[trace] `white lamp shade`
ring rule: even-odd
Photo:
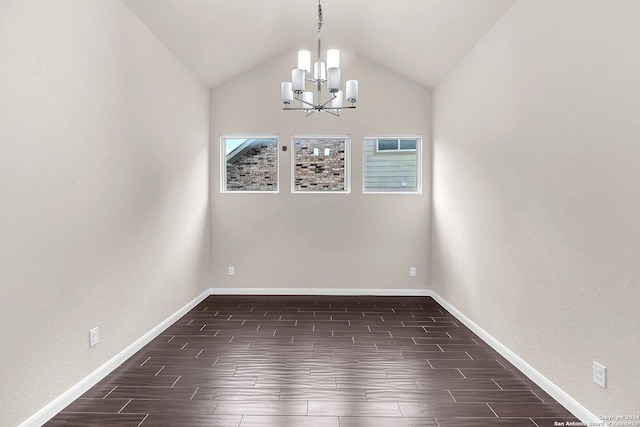
[[[289,104],[293,101],[293,97],[292,84],[291,82],[282,82],[281,85],[281,101],[285,104]]]
[[[322,61],[318,62],[314,62],[314,79],[316,80],[320,79],[322,80],[326,80],[326,72],[325,63]]]
[[[358,97],[358,81],[356,80],[348,80],[346,83],[346,98],[348,102],[353,103],[357,101]]]
[[[310,69],[311,61],[311,52],[307,50],[302,50],[298,51],[298,69],[306,70],[305,71],[306,73],[310,72],[311,68]]]
[[[333,68],[339,68],[340,66],[340,54],[338,49],[329,49],[327,52],[327,64],[326,64],[328,69]]]
[[[340,90],[341,80],[341,72],[340,68],[333,67],[328,69],[328,76],[327,85],[329,92],[336,92]]]
[[[333,108],[343,108],[343,98],[344,96],[343,91],[339,90],[334,94],[334,98],[332,99],[331,106]]]
[[[308,91],[307,92],[303,92],[302,97],[303,103],[302,101],[303,107],[303,108],[308,109],[312,109],[314,104],[313,103],[313,93]]]
[[[292,88],[293,92],[298,94],[304,92],[305,88],[305,71],[302,69],[292,69]]]

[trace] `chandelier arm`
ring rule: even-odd
[[[293,107],[294,108],[288,107],[283,107],[283,110],[298,111],[308,111],[309,109],[310,108]]]
[[[354,109],[357,107],[355,106],[347,106],[339,108],[324,108],[318,109],[314,106],[313,110],[316,111],[322,111],[339,116],[339,114],[335,114],[334,111],[338,112],[344,109]],[[285,106],[282,110],[299,111],[308,111],[309,109],[310,108],[290,107]]]
[[[295,99],[302,102],[302,103],[307,105],[315,109],[316,106],[313,104],[308,102],[303,99],[296,97],[295,98]],[[302,108],[302,110],[307,110],[306,108]]]
[[[337,96],[333,95],[332,98],[325,102],[326,103],[321,104],[321,108],[322,106],[323,108],[328,104],[333,101],[336,97]]]

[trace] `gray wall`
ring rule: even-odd
[[[596,415],[640,414],[640,333],[640,288],[637,281],[640,276],[640,120],[640,1],[567,0],[553,1],[519,0],[436,89],[434,95],[434,184],[431,288]],[[592,382],[591,369],[594,360],[608,367],[609,383],[606,391]]]
[[[120,1],[69,0],[0,1],[0,205],[0,362],[0,426],[16,426],[52,401],[208,288],[208,92]],[[88,330],[98,325],[101,343],[89,349]]]

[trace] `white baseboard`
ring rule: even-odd
[[[362,295],[381,296],[429,296],[431,292],[427,289],[369,289],[351,288],[347,289],[341,288],[210,288],[211,295],[295,295],[352,296]]]
[[[552,382],[501,343],[441,297],[430,289],[428,295],[433,298],[456,318],[477,335],[530,379],[584,423],[588,424],[592,423],[596,424],[601,422],[599,418],[585,408]]]
[[[518,369],[583,422],[599,423],[599,419],[522,359],[498,341],[432,290],[428,289],[368,289],[306,288],[210,288],[204,292],[129,346],[103,365],[21,424],[19,427],[41,426],[59,412],[83,394],[152,340],[168,327],[210,295],[325,295],[350,296],[361,295],[384,296],[429,296],[433,298],[454,316]]]
[[[41,426],[63,409],[87,391],[156,337],[169,326],[171,325],[211,294],[211,290],[208,289],[144,335],[71,388],[57,398],[21,424],[18,427],[30,427]]]

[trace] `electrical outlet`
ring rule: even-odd
[[[597,384],[603,388],[606,388],[606,367],[594,361],[593,362],[593,381]]]
[[[89,331],[90,343],[90,347],[92,347],[98,344],[99,340],[99,331],[97,326]]]
[[[234,266],[228,266],[228,275],[232,276],[235,275],[235,270]]]
[[[414,267],[410,267],[409,272],[410,277],[415,277],[416,275],[416,268]]]

